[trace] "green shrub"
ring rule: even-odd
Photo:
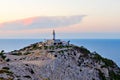
[[[6,78],[0,77],[0,80],[13,80],[13,78]]]
[[[53,46],[51,46],[48,48],[54,50],[56,48]]]
[[[60,54],[64,54],[64,51],[62,50],[58,52]]]
[[[18,56],[23,54],[20,52],[16,52],[18,53],[12,53],[12,55],[17,55]]]
[[[48,46],[44,46],[45,51],[47,48],[48,50]]]
[[[100,61],[102,58],[99,54],[95,52],[93,59],[98,60]]]
[[[91,52],[90,51],[82,46],[81,47],[75,46],[73,48],[82,53],[83,53],[83,56],[89,56],[87,55]]]
[[[32,47],[34,49],[38,49],[38,48],[37,44],[33,44]]]
[[[1,69],[9,70],[9,67],[4,67]]]
[[[0,77],[0,80],[6,80],[2,77]]]
[[[80,48],[81,53],[89,54],[90,52],[90,51],[82,46]]]
[[[82,46],[80,47],[76,46],[72,47],[83,54],[82,56],[84,57],[88,57],[88,54],[90,54],[90,51]]]
[[[65,47],[63,45],[59,45],[61,46],[59,46],[57,47],[61,49]]]
[[[4,54],[4,50],[3,49],[0,53],[0,55],[3,55]]]
[[[11,61],[9,60],[11,59],[6,59],[7,62]]]
[[[104,73],[101,72],[100,69],[96,69],[99,71],[99,76],[101,80],[106,80],[106,78],[104,74]]]
[[[5,59],[7,57],[3,55],[3,56],[0,57],[3,59]]]
[[[32,54],[30,52],[26,52],[26,53],[23,54],[25,55]]]
[[[103,58],[102,60],[105,64],[107,66],[114,67],[114,62],[113,61],[106,58]]]
[[[30,78],[32,77],[28,75],[27,75],[23,77]]]
[[[95,52],[93,59],[94,59],[98,61],[102,61],[106,64],[104,65],[102,65],[101,68],[106,67],[110,66],[108,67],[114,67],[114,62],[112,60],[105,58],[101,57],[98,53]]]
[[[1,69],[0,72],[0,74],[4,73],[13,74],[11,71],[5,69]]]
[[[114,73],[116,72],[113,71],[111,71],[109,72],[110,80],[120,80],[120,75]]]
[[[7,57],[3,54],[5,54],[3,49],[0,53],[1,58],[4,59]]]

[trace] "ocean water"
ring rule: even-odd
[[[106,58],[112,59],[113,61],[117,63],[118,66],[120,66],[120,39],[68,39],[70,40],[71,43],[76,45],[79,46],[83,46],[90,50],[92,52],[96,51],[98,53],[102,56]],[[9,52],[15,50],[17,50],[24,47],[37,42],[44,41],[41,39],[0,39],[0,50],[5,50],[5,52]],[[67,39],[63,39],[66,41],[69,40]]]

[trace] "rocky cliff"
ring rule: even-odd
[[[51,46],[46,46],[41,42],[39,42],[26,47],[22,49],[13,51],[8,54],[5,55],[6,57],[3,62],[0,63],[0,80],[120,80],[120,69],[113,61],[102,57],[98,54],[96,52],[92,53],[90,51],[83,47],[79,47],[74,45],[65,46],[61,45]]]

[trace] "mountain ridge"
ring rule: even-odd
[[[32,44],[29,46],[22,48],[23,49],[13,51],[8,54],[5,54],[6,58],[5,58],[4,62],[1,63],[0,68],[0,79],[3,80],[120,80],[120,68],[111,60],[102,57],[97,53],[96,52],[92,53],[87,49],[82,46],[81,47],[71,44],[67,45],[67,41],[66,43],[65,41],[66,45],[61,44],[53,45],[48,45],[48,43],[46,42],[37,42],[39,43]]]

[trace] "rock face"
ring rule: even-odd
[[[39,45],[43,43],[37,43],[30,46],[24,48],[20,50],[14,51],[9,54],[6,54],[6,62],[2,63],[0,63],[0,80],[120,80],[120,69],[113,61],[102,57],[98,54],[96,52],[92,53],[90,51],[83,47],[79,47],[74,45],[67,46],[63,46],[59,45],[53,47],[50,46],[46,48],[46,46],[39,46]],[[42,48],[44,47],[44,49]]]

